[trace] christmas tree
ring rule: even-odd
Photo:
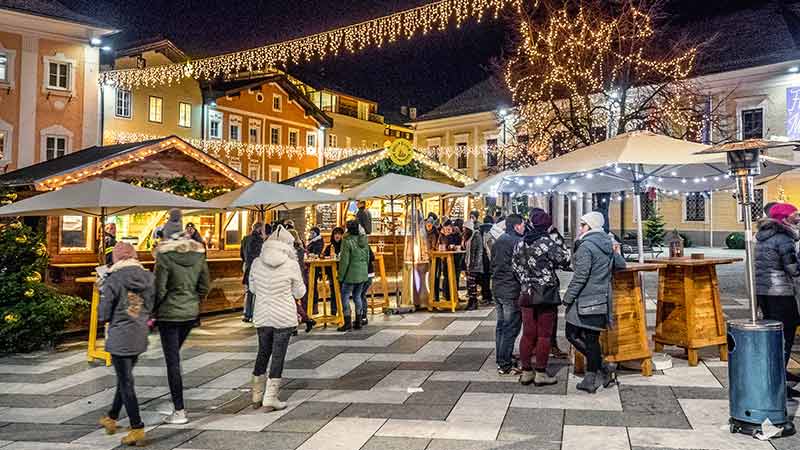
[[[88,302],[79,298],[61,294],[45,284],[42,275],[47,266],[47,251],[42,235],[35,232],[29,227],[19,222],[14,222],[9,224],[0,225],[0,353],[29,351],[54,344],[60,333],[71,319],[85,312]]]
[[[664,242],[665,232],[665,223],[664,218],[660,211],[656,211],[652,216],[643,222],[644,228],[644,238],[649,240],[652,246],[662,246]]]

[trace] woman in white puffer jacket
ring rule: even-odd
[[[272,410],[284,409],[286,404],[278,400],[278,394],[284,362],[290,338],[298,323],[295,300],[303,297],[306,289],[293,245],[295,239],[283,226],[278,226],[263,245],[260,256],[253,262],[249,277],[249,289],[255,296],[253,318],[253,323],[257,328],[259,347],[253,374],[252,400],[255,409],[261,405]],[[269,363],[269,376],[265,381],[265,375]]]

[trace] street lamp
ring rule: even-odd
[[[783,348],[783,328],[781,322],[775,321],[758,320],[756,299],[754,265],[754,239],[752,225],[753,179],[761,173],[761,154],[769,148],[784,147],[798,148],[798,143],[776,143],[757,138],[715,146],[700,153],[725,153],[731,176],[735,177],[737,188],[737,198],[744,215],[746,254],[745,263],[747,287],[750,304],[750,319],[729,321],[727,330],[730,427],[732,433],[742,433],[754,436],[758,433],[763,433],[762,425],[768,420],[777,427],[782,427],[781,437],[794,434],[795,430],[786,408],[786,375]]]

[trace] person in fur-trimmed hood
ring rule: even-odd
[[[147,350],[149,332],[147,322],[154,303],[154,275],[143,268],[137,258],[136,250],[129,244],[117,241],[111,252],[112,264],[101,288],[101,299],[98,311],[98,319],[109,324],[106,336],[105,348],[112,356],[112,362],[117,378],[117,386],[115,396],[108,414],[102,417],[99,422],[105,429],[108,434],[114,434],[118,427],[117,422],[124,404],[130,423],[130,432],[120,440],[125,445],[135,445],[145,440],[145,432],[134,387],[133,370],[139,355]]]
[[[184,408],[182,379],[180,363],[180,350],[191,330],[197,324],[200,300],[209,293],[209,273],[204,245],[185,236],[181,222],[183,216],[179,210],[173,209],[170,213],[170,219],[165,225],[163,231],[165,239],[158,244],[155,254],[156,305],[154,311],[158,326],[167,369],[167,376],[174,408],[174,412],[165,418],[165,423],[176,424],[184,424],[188,422]]]
[[[270,410],[280,410],[285,408],[286,404],[277,398],[286,354],[291,336],[298,323],[296,307],[296,300],[302,298],[307,291],[297,258],[295,245],[296,236],[279,224],[264,244],[260,255],[254,262],[250,273],[249,288],[255,295],[255,301],[253,322],[257,329],[258,339],[258,352],[253,373],[252,386],[252,402],[254,407],[264,406]],[[269,378],[265,377],[269,365]]]

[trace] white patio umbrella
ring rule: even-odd
[[[390,173],[342,192],[342,196],[352,200],[382,199],[390,201],[390,211],[394,217],[394,200],[405,197],[410,197],[412,208],[411,221],[417,221],[417,211],[415,199],[425,196],[442,196],[456,194],[469,195],[469,191],[463,188],[438,182],[392,173]],[[399,280],[399,265],[397,259],[396,240],[394,248],[396,275]],[[416,222],[410,228],[413,234],[412,240],[416,240]],[[416,262],[412,251],[412,259],[410,263],[413,267]],[[412,269],[412,278],[414,273]]]
[[[209,209],[205,203],[184,197],[108,179],[100,178],[88,182],[69,185],[63,188],[38,195],[0,208],[0,216],[67,216],[74,215],[98,217],[101,227],[107,216],[112,215],[130,214],[176,208],[181,209]],[[104,240],[101,240],[101,255],[104,254]]]
[[[646,131],[636,131],[619,135],[612,138],[574,151],[570,153],[521,170],[505,177],[497,188],[497,192],[586,192],[591,193],[633,190],[637,228],[637,242],[640,262],[644,261],[640,195],[646,188],[653,187],[678,193],[721,189],[732,185],[725,158],[719,155],[697,154],[709,146],[672,138]],[[762,177],[774,176],[797,167],[796,163],[790,161],[765,157]]]
[[[496,193],[498,189],[506,177],[510,176],[515,173],[511,170],[507,170],[483,179],[464,187],[464,190],[468,191],[473,194],[482,195],[490,195]]]
[[[316,204],[334,203],[346,201],[347,197],[308,190],[293,186],[262,181],[258,181],[250,185],[227,193],[208,201],[206,205],[213,209],[246,209],[258,212],[262,214],[276,208],[294,209],[300,207]]]

